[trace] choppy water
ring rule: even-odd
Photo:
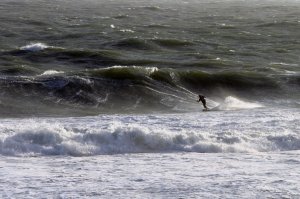
[[[156,198],[299,198],[300,194],[298,187],[300,147],[300,65],[300,0],[277,1],[201,0],[174,1],[94,0],[53,0],[1,0],[0,5],[0,172],[0,198],[11,198]],[[202,113],[202,106],[196,102],[199,92],[207,96],[207,104],[212,111]]]
[[[68,158],[62,157],[25,158],[1,157],[0,162],[2,166],[0,173],[2,177],[0,187],[2,198],[122,198],[185,198],[241,198],[245,199],[252,198],[299,198],[299,154],[289,153],[275,154],[243,154],[236,156],[229,154],[200,154],[195,153],[159,154],[140,154],[105,156],[91,158],[87,157]]]
[[[299,1],[253,1],[249,2],[237,1],[118,1],[29,1],[1,1],[0,62],[1,111],[5,116],[40,115],[92,115],[109,112],[174,112],[179,104],[186,104],[181,111],[190,111],[190,105],[194,103],[196,94],[203,93],[213,100],[222,99],[231,95],[272,104],[281,100],[289,100],[291,106],[300,106],[297,102],[299,97],[300,11]]]
[[[0,127],[1,136],[0,139],[0,154],[11,156],[47,156],[56,155],[79,156],[91,156],[107,154],[142,153],[198,152],[199,153],[242,153],[275,152],[283,151],[300,150],[300,129],[299,125],[300,121],[300,114],[299,109],[279,109],[262,108],[258,109],[247,109],[193,113],[179,114],[131,115],[105,115],[96,117],[60,118],[1,119]]]
[[[0,197],[5,198],[35,198],[39,197],[52,198],[124,198],[204,198],[296,198],[300,196],[298,179],[300,175],[299,166],[300,137],[299,133],[300,113],[298,108],[254,108],[257,104],[243,102],[228,98],[225,106],[231,110],[172,114],[116,115],[105,115],[89,117],[63,118],[40,118],[0,119],[0,173],[2,177],[0,181]]]

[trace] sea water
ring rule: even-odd
[[[300,175],[299,164],[299,130],[300,114],[298,109],[283,108],[279,109],[264,107],[263,108],[223,111],[198,112],[181,114],[108,115],[74,118],[55,118],[1,119],[1,133],[1,194],[1,198],[34,198],[38,197],[55,198],[85,197],[90,198],[126,197],[141,198],[200,198],[204,197],[217,198],[296,198],[300,196],[298,179]]]
[[[204,0],[170,1],[166,0],[140,1],[132,0],[88,1],[2,0],[0,7],[0,198],[299,198],[300,104],[299,64],[300,44],[300,3],[296,0],[276,1]],[[202,105],[196,102],[198,94],[205,95],[210,111],[203,111]]]

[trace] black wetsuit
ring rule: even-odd
[[[199,95],[199,98],[198,102],[200,102],[201,101],[203,105],[204,108],[207,109],[208,109],[206,105],[206,103],[205,96],[201,95]]]

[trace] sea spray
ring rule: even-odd
[[[299,112],[290,110],[288,118],[279,110],[262,108],[263,109],[242,109],[238,111],[219,111],[179,114],[145,115],[106,115],[94,117],[78,118],[54,118],[2,120],[0,125],[1,155],[24,156],[38,155],[40,156],[57,155],[80,156],[90,156],[103,154],[148,153],[188,152],[207,153],[243,153],[266,152],[300,150],[299,133],[300,129],[297,125],[299,122]],[[284,131],[281,130],[288,126],[289,128]]]

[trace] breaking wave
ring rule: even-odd
[[[20,50],[25,51],[35,52],[43,50],[48,48],[52,48],[51,47],[46,45],[47,44],[39,43],[34,43],[32,44],[31,44],[21,47]]]
[[[243,153],[279,151],[300,150],[300,137],[292,132],[279,135],[275,133],[266,132],[254,135],[252,131],[248,132],[241,128],[239,132],[232,133],[224,131],[213,130],[214,126],[208,127],[213,129],[188,129],[184,126],[180,127],[177,124],[177,130],[172,130],[172,126],[176,125],[171,117],[168,119],[170,127],[165,124],[162,127],[159,121],[167,119],[157,116],[157,120],[155,124],[140,124],[142,118],[130,118],[130,123],[124,123],[127,117],[123,117],[120,121],[110,120],[108,117],[96,118],[106,122],[101,125],[93,122],[93,119],[87,119],[85,123],[78,122],[74,119],[64,123],[54,122],[28,120],[16,122],[12,121],[4,123],[0,126],[0,154],[13,156],[59,155],[82,156],[89,156],[107,154],[138,153],[149,153],[186,152],[209,153]],[[137,124],[131,123],[133,119]],[[11,122],[15,126],[9,126]],[[220,125],[218,128],[224,128]],[[148,120],[151,120],[150,115]]]
[[[124,49],[130,48],[136,50],[153,50],[158,51],[162,48],[172,51],[172,48],[184,48],[194,46],[193,42],[173,39],[150,39],[128,38],[123,40],[119,40],[106,44],[114,47],[109,50],[77,49],[62,48],[39,43],[35,43],[13,50],[0,52],[0,57],[2,57],[6,64],[0,68],[0,83],[2,95],[0,110],[11,115],[22,113],[31,115],[42,114],[46,115],[56,113],[60,116],[62,108],[66,110],[66,115],[76,112],[80,115],[92,115],[101,113],[136,112],[188,112],[197,110],[194,105],[198,93],[204,93],[210,100],[223,99],[228,96],[234,96],[251,101],[262,101],[266,98],[271,99],[290,97],[290,93],[297,93],[299,89],[299,73],[283,74],[278,70],[268,75],[252,67],[248,70],[220,70],[226,68],[237,67],[239,62],[229,61],[225,59],[215,58],[210,55],[187,54],[183,56],[192,56],[194,61],[180,62],[174,60],[166,61],[148,56],[141,58],[124,54]],[[240,108],[236,101],[236,107],[230,107],[226,104],[221,105],[222,110]],[[10,64],[13,60],[24,64]],[[34,111],[31,107],[38,107],[34,110],[42,110],[42,112]],[[267,67],[275,67],[273,64]]]
[[[14,101],[26,101],[27,105],[38,106],[38,104],[50,106],[68,107],[75,110],[82,107],[86,107],[87,114],[97,114],[107,112],[146,112],[150,111],[169,112],[184,112],[195,111],[195,102],[198,93],[205,93],[210,99],[219,98],[224,99],[229,95],[240,97],[246,99],[258,101],[264,99],[264,92],[273,93],[267,97],[284,96],[284,92],[274,78],[254,73],[232,72],[209,73],[193,69],[185,71],[167,68],[132,66],[115,66],[96,69],[88,69],[69,72],[59,70],[48,70],[44,71],[40,69],[25,66],[13,69],[8,69],[1,73],[13,74],[0,78],[0,83],[4,96],[2,102],[4,107],[0,107],[5,113],[10,109],[12,114],[20,108],[18,104],[10,104]],[[234,98],[227,98],[225,102],[218,107],[224,110],[238,109],[245,106],[244,102],[238,101],[231,103]],[[248,103],[246,107],[260,107],[254,104]],[[287,83],[294,83],[290,78]],[[234,104],[235,107],[229,107],[229,104]],[[50,110],[39,109],[44,111],[49,112]],[[15,74],[20,74],[20,76],[15,76]],[[80,114],[85,114],[81,110]]]

